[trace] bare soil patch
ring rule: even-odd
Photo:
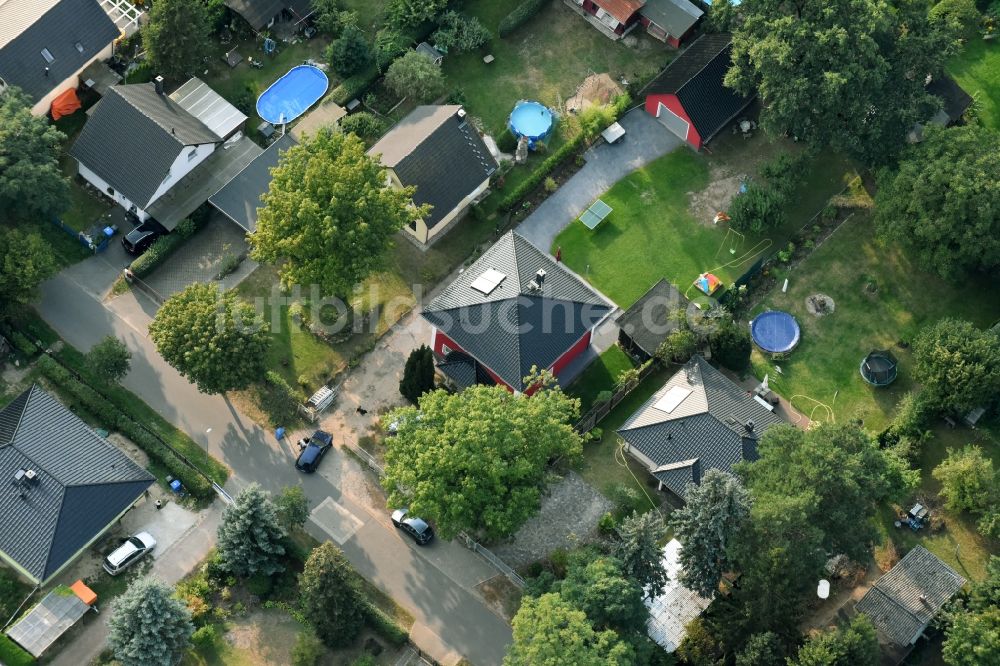
[[[621,87],[606,73],[593,74],[584,79],[574,95],[566,101],[565,110],[571,113],[577,113],[590,106],[597,105],[605,105],[609,103],[616,97],[622,93]]]
[[[716,214],[721,211],[727,211],[733,198],[737,195],[741,182],[746,176],[742,174],[730,175],[723,175],[723,168],[713,168],[710,175],[711,180],[708,186],[701,191],[688,193],[690,197],[689,209],[692,215],[701,223],[707,226],[711,225]]]
[[[824,294],[819,293],[808,296],[805,302],[807,311],[814,316],[821,317],[831,314],[835,311],[835,303],[832,298]]]

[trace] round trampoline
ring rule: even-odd
[[[545,106],[539,102],[522,100],[517,103],[509,116],[508,127],[516,138],[527,137],[529,148],[534,149],[537,142],[544,142],[551,132],[554,125],[554,118],[552,112]]]
[[[897,360],[889,350],[872,350],[862,361],[859,368],[862,378],[868,383],[875,386],[887,386],[895,380],[897,375]]]
[[[769,353],[784,353],[793,350],[799,342],[800,336],[800,327],[795,317],[788,313],[781,311],[768,311],[759,315],[750,322],[751,336],[755,344],[762,350]]]

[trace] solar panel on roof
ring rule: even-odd
[[[654,408],[667,413],[671,413],[675,409],[692,393],[692,390],[679,386],[672,387],[655,403]]]
[[[492,268],[486,271],[481,275],[471,284],[472,288],[477,290],[485,295],[489,295],[493,291],[506,279],[506,275]]]

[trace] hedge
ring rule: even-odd
[[[378,80],[380,73],[376,67],[372,66],[363,71],[345,79],[328,95],[327,99],[331,99],[335,103],[341,106],[345,106],[350,101],[361,96],[364,92]]]
[[[36,663],[36,660],[27,652],[22,649],[4,634],[0,634],[0,664],[7,666],[30,666]]]
[[[140,256],[131,263],[130,268],[133,274],[140,278],[147,276],[177,250],[183,242],[192,236],[200,228],[190,219],[185,219],[180,222],[172,232],[158,239]]]
[[[373,604],[367,603],[363,608],[367,622],[371,629],[384,639],[397,647],[405,644],[408,639],[408,632],[398,625],[395,620],[379,608]]]
[[[499,22],[498,35],[502,38],[508,35],[536,15],[550,0],[525,0]]]
[[[517,186],[505,197],[500,201],[499,208],[504,211],[510,210],[521,200],[541,184],[545,177],[564,161],[570,157],[583,143],[585,138],[581,132],[544,160],[542,164],[529,176]]]

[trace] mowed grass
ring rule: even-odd
[[[896,343],[912,341],[920,328],[948,315],[966,319],[982,327],[993,323],[1000,314],[1000,290],[990,289],[984,279],[948,282],[922,269],[897,248],[878,243],[869,215],[861,213],[851,218],[808,258],[790,272],[788,294],[776,289],[754,313],[766,309],[787,310],[797,317],[802,330],[801,342],[787,359],[775,362],[753,353],[754,370],[759,379],[768,373],[771,387],[813,420],[830,420],[830,409],[837,423],[860,417],[869,431],[877,432],[886,426],[901,395],[914,388],[911,352]],[[859,363],[870,350],[889,347],[900,361],[898,378],[890,387],[875,389],[860,379]],[[807,313],[806,298],[820,292],[835,300],[835,313],[819,318]]]
[[[948,64],[947,70],[956,80],[978,103],[981,122],[985,126],[1000,130],[1000,42],[995,40],[988,42],[978,38],[967,43],[962,52]]]
[[[619,375],[624,371],[635,367],[632,359],[616,344],[606,350],[577,377],[566,389],[566,394],[581,399],[581,415],[586,413],[593,405],[598,395],[603,391],[614,391],[617,384]]]

